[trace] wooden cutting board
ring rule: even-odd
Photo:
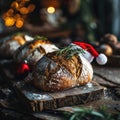
[[[93,82],[89,83],[84,86],[72,88],[64,91],[57,92],[51,93],[47,92],[43,92],[39,90],[34,88],[30,82],[25,82],[22,80],[17,80],[14,75],[15,71],[15,65],[14,61],[10,60],[12,61],[7,60],[9,61],[1,61],[0,64],[0,71],[3,77],[9,84],[11,86],[16,90],[18,96],[21,103],[27,111],[33,112],[46,111],[55,110],[55,109],[67,106],[71,106],[76,105],[83,104],[100,99],[104,94],[104,90],[105,88],[100,86],[98,83]]]
[[[105,88],[101,86],[94,82],[91,82],[87,84],[84,86],[72,88],[64,91],[57,92],[51,93],[47,92],[43,92],[39,90],[34,88],[31,83],[17,82],[17,85],[16,83],[15,88],[18,94],[18,96],[21,101],[24,105],[27,110],[33,112],[45,111],[54,110],[58,108],[60,108],[66,106],[70,106],[82,104],[88,103],[88,102],[97,100],[101,98],[104,94],[104,90]]]

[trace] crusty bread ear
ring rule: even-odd
[[[18,49],[16,51],[14,55],[14,60],[18,62],[23,62],[25,60],[27,61],[29,65],[33,65],[36,64],[36,63],[39,59],[43,57],[43,55],[44,55],[49,52],[51,52],[59,49],[53,44],[49,41],[47,40],[35,39],[35,40],[28,42],[22,46]]]
[[[6,59],[11,58],[9,59],[13,58],[14,52],[22,45],[26,43],[26,40],[24,36],[26,35],[24,34],[20,34],[16,35],[12,36],[13,35],[3,38],[2,40],[1,38],[0,45],[0,57],[3,58],[8,58]]]
[[[44,91],[52,92],[59,91],[71,88],[77,86],[83,85],[87,83],[92,80],[93,72],[92,67],[88,61],[84,58],[81,56],[77,56],[75,55],[73,56],[69,59],[65,59],[64,56],[61,55],[59,56],[56,55],[56,52],[51,52],[53,53],[49,53],[41,58],[37,63],[33,71],[32,76],[33,84],[35,87]]]

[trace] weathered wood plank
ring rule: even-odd
[[[9,82],[11,86],[13,86],[18,94],[18,98],[19,96],[20,98],[21,103],[24,103],[27,109],[27,110],[31,111],[40,112],[38,111],[54,110],[58,108],[66,106],[70,106],[80,104],[85,103],[99,99],[103,94],[104,88],[94,83],[90,83],[84,86],[78,87],[63,91],[52,93],[46,93],[36,89],[30,84],[32,83],[25,83],[14,78],[16,77],[14,76],[15,70],[15,65],[14,61],[0,61],[1,71],[5,77],[6,81],[8,81]]]
[[[99,76],[94,74],[93,80],[100,84],[100,85],[108,87],[114,87],[114,88],[118,86],[118,85],[114,83],[110,83],[112,82],[106,80]]]
[[[20,82],[17,84],[16,84],[15,88],[22,103],[26,106],[27,110],[36,112],[43,111],[55,110],[55,109],[66,106],[71,106],[75,105],[89,103],[87,102],[93,101],[99,99],[103,96],[104,92],[104,88],[93,82],[87,84],[87,85],[70,89],[63,91],[53,93],[49,93],[43,92],[34,88],[31,84],[28,83],[23,85],[22,83],[22,86]],[[28,88],[29,86],[29,90]]]
[[[108,67],[104,66],[100,67],[102,66],[93,66],[94,70],[94,74],[100,77],[101,78],[102,78],[106,81],[110,82],[119,86],[120,84],[120,67],[115,67],[117,68],[112,67]]]

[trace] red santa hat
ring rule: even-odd
[[[80,47],[85,50],[93,56],[91,57],[95,57],[98,64],[103,65],[107,63],[107,57],[103,54],[102,53],[100,54],[97,52],[93,46],[84,42],[74,42],[72,43]],[[90,61],[89,59],[88,61]]]

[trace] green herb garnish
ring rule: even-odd
[[[25,35],[30,35],[30,33],[26,32],[18,31],[20,32],[13,33],[12,36]]]
[[[12,37],[21,35],[25,34],[21,32],[17,32],[13,34],[12,33]]]
[[[48,40],[46,37],[37,35],[33,38],[36,39],[47,40]]]
[[[85,52],[83,49],[79,48],[74,48],[74,45],[70,45],[61,49],[57,52],[57,56],[61,55],[65,57],[66,59],[70,59],[71,57],[75,55],[84,54]]]
[[[62,112],[63,116],[64,116],[64,120],[120,120],[120,115],[113,115],[109,113],[105,110],[101,108],[98,109],[98,111],[93,110],[95,109],[89,108],[83,108],[77,107],[79,108],[73,108],[73,111],[69,112],[68,111]]]

